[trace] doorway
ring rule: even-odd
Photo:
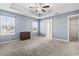
[[[53,39],[52,38],[52,19],[48,19],[50,20],[47,20],[47,30],[46,37]]]
[[[70,16],[69,19],[69,41],[78,41],[79,39],[79,16],[75,16],[77,15],[73,16]]]
[[[52,38],[52,19],[51,18],[49,19],[41,20],[40,23],[40,34],[47,38],[53,39]]]

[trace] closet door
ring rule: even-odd
[[[76,17],[71,17],[69,20],[69,37],[70,41],[74,41],[78,40],[78,16]]]

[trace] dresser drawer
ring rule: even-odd
[[[26,40],[31,38],[30,32],[20,32],[20,40]]]

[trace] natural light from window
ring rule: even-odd
[[[36,21],[32,21],[32,32],[38,32],[38,22]]]
[[[0,35],[10,35],[15,34],[15,18],[14,17],[4,16],[1,15],[0,18]]]

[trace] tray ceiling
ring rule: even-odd
[[[79,10],[79,3],[39,3],[41,4],[33,3],[0,3],[0,9],[4,10],[9,11],[20,14],[31,17],[36,18],[38,19],[47,17],[56,15],[68,12],[72,11]]]

